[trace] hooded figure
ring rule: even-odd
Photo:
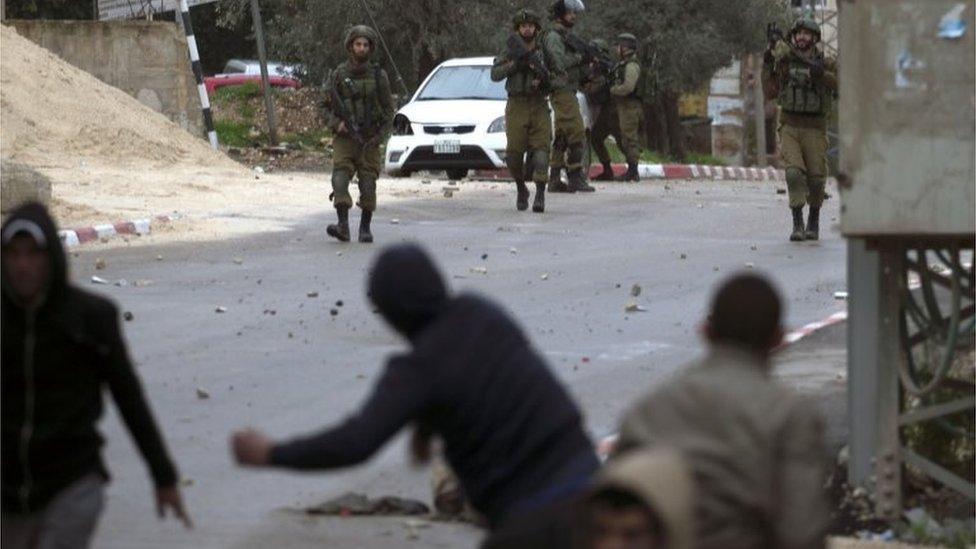
[[[108,476],[99,451],[103,441],[95,426],[102,413],[102,389],[107,387],[151,472],[159,505],[171,507],[186,521],[176,486],[177,474],[152,416],[123,342],[117,308],[109,301],[68,284],[66,258],[53,221],[41,204],[28,204],[16,209],[2,226],[2,363],[2,526],[4,547],[25,547],[32,539],[41,545],[86,547],[101,506],[101,489]]]
[[[442,439],[446,459],[458,476],[465,495],[494,529],[510,515],[566,497],[583,487],[598,464],[591,442],[583,431],[580,411],[512,319],[495,304],[474,295],[449,296],[441,276],[424,251],[410,244],[392,247],[380,255],[372,270],[369,285],[371,299],[385,319],[411,342],[412,351],[392,357],[362,408],[337,426],[311,436],[275,445],[255,431],[236,434],[232,443],[239,461],[246,465],[269,465],[298,469],[330,469],[357,464],[366,460],[409,423]]]

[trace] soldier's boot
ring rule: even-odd
[[[594,192],[596,189],[588,184],[583,177],[582,168],[576,168],[568,171],[569,186],[571,190],[570,192]]]
[[[361,215],[358,239],[359,243],[372,243],[374,239],[370,227],[373,212],[371,211],[363,210]]]
[[[530,193],[526,185],[523,181],[516,181],[517,193],[516,207],[518,211],[524,211],[528,209],[528,200]]]
[[[327,234],[343,242],[348,242],[350,239],[350,234],[348,220],[349,206],[337,206],[336,209],[338,217],[338,223],[327,225]]]
[[[789,239],[792,241],[803,241],[805,237],[802,206],[792,207],[793,225],[793,229]]]
[[[614,175],[612,167],[609,162],[603,162],[602,165],[603,171],[595,177],[594,180],[601,181],[614,181]]]
[[[535,196],[532,207],[532,211],[538,213],[544,212],[545,208],[545,197],[546,183],[537,182]]]
[[[818,207],[810,206],[806,228],[804,235],[806,240],[819,240],[819,218],[820,208]]]
[[[628,168],[625,174],[624,174],[617,180],[622,181],[631,182],[635,182],[639,181],[639,175],[638,166],[636,162],[628,163]]]
[[[548,187],[549,193],[564,193],[573,192],[561,179],[561,168],[557,167],[550,168]]]

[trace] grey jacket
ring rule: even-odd
[[[693,364],[675,378],[636,403],[623,418],[616,453],[621,454],[638,447],[671,447],[685,455],[696,482],[696,521],[698,548],[823,548],[829,517],[823,488],[825,455],[822,420],[812,404],[797,396],[769,377],[769,364],[757,356],[733,347],[716,346],[704,360]]]

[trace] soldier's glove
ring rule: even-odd
[[[785,41],[779,40],[775,45],[772,50],[772,55],[776,61],[783,59],[791,53],[792,49]]]

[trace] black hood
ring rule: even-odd
[[[382,252],[372,267],[369,284],[369,297],[386,320],[399,332],[412,339],[426,327],[446,306],[449,299],[443,278],[427,254],[419,246],[412,244],[404,244],[390,247]]]
[[[8,229],[15,223],[39,228],[43,234],[50,263],[48,287],[46,292],[45,305],[60,300],[64,294],[67,286],[67,261],[65,251],[58,235],[58,231],[54,221],[43,204],[30,202],[20,206],[10,214],[0,229],[0,236],[6,238]],[[2,287],[3,300],[16,304],[4,270],[0,277],[0,283]]]

